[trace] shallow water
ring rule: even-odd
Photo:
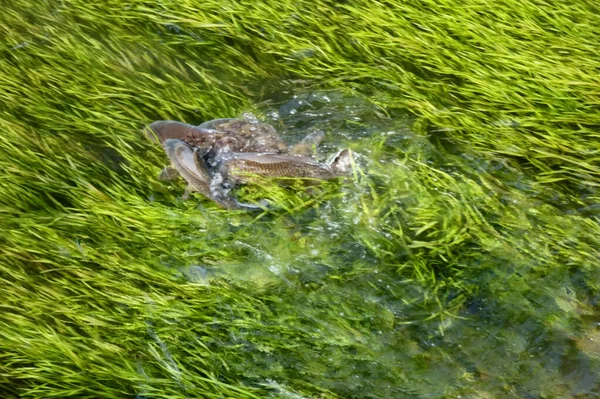
[[[589,78],[598,30],[588,23],[597,13],[579,11],[572,1],[548,15],[539,4],[430,4],[357,2],[358,6],[326,2],[223,3],[115,2],[100,4],[70,0],[60,4],[14,0],[0,16],[0,30],[7,38],[0,46],[0,231],[0,392],[2,397],[255,398],[584,398],[600,396],[600,267],[600,232],[595,152],[595,75]],[[267,199],[278,207],[264,213],[226,212],[200,196],[182,202],[183,182],[159,182],[156,177],[166,162],[163,150],[144,139],[141,128],[156,119],[175,119],[197,124],[213,118],[238,116],[247,111],[274,125],[291,144],[317,129],[327,134],[317,156],[322,160],[346,146],[354,150],[356,164],[349,179],[324,183],[311,194],[298,185],[287,189],[268,184],[237,190],[244,203]],[[341,28],[353,33],[347,41],[337,33]]]
[[[578,250],[567,234],[545,230],[571,226],[576,230],[580,215],[551,207],[554,192],[535,192],[532,181],[510,160],[477,158],[474,154],[456,154],[433,144],[429,138],[410,131],[409,121],[384,118],[374,107],[336,92],[299,94],[279,106],[269,103],[259,110],[292,142],[310,129],[323,129],[327,135],[321,154],[348,144],[356,153],[356,174],[327,192],[334,197],[288,214],[276,212],[228,229],[208,227],[183,239],[188,242],[187,263],[176,266],[179,278],[208,287],[224,279],[253,291],[267,311],[251,322],[232,309],[229,323],[242,325],[218,344],[238,349],[241,362],[229,366],[250,385],[270,387],[276,397],[307,397],[293,390],[308,383],[344,397],[384,398],[417,397],[430,398],[463,397],[592,397],[597,393],[600,367],[599,323],[595,316],[598,296],[589,297],[584,268],[565,268],[556,264]],[[214,234],[218,247],[226,248],[230,258],[203,265],[203,253],[194,254],[194,244]],[[592,275],[596,274],[593,256],[583,261]],[[425,236],[430,222],[441,229]],[[204,200],[198,206],[210,206]]]

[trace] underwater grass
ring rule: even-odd
[[[598,396],[600,351],[597,318],[600,287],[598,197],[600,18],[597,6],[587,1],[452,2],[206,1],[16,1],[4,2],[0,20],[0,320],[0,391],[3,397],[176,398],[183,397],[296,398],[586,397]],[[179,200],[184,184],[159,182],[156,176],[167,160],[160,149],[144,139],[140,129],[154,119],[174,119],[194,123],[249,111],[274,124],[291,143],[317,128],[328,132],[321,156],[347,145],[357,154],[354,174],[344,182],[330,182],[311,193],[268,185],[240,190],[241,199],[268,199],[279,207],[263,213],[226,212],[198,196],[187,202]]]

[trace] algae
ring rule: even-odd
[[[598,304],[600,299],[599,151],[600,11],[588,1],[358,1],[147,1],[15,0],[0,3],[0,214],[0,390],[2,397],[153,398],[216,397],[273,398],[562,398],[599,396]],[[161,183],[156,177],[165,161],[162,150],[144,139],[140,128],[159,118],[194,123],[253,112],[276,127],[290,143],[318,128],[327,132],[323,153],[348,145],[357,155],[352,179],[324,184],[312,193],[269,184],[239,190],[243,200],[266,198],[280,207],[260,214],[224,211],[199,197],[184,203],[178,198],[182,185]]]

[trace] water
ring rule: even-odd
[[[599,326],[595,313],[598,297],[588,297],[585,264],[594,275],[593,257],[572,258],[579,250],[564,232],[574,232],[579,221],[551,206],[552,191],[535,191],[535,183],[512,162],[447,151],[412,131],[406,122],[382,118],[372,106],[334,92],[297,94],[277,108],[272,103],[260,111],[291,141],[304,135],[308,128],[327,131],[322,153],[347,145],[357,152],[356,175],[335,189],[339,195],[290,214],[274,213],[230,230],[217,230],[230,256],[209,266],[196,266],[203,258],[191,256],[185,279],[210,286],[224,279],[247,290],[266,308],[258,320],[249,320],[232,307],[228,342],[219,343],[235,350],[240,361],[228,366],[249,385],[269,387],[275,397],[304,397],[293,388],[309,386],[308,393],[322,388],[344,397],[383,398],[575,397],[594,397],[600,371]],[[185,239],[202,241],[211,232],[199,231],[197,236]]]
[[[0,94],[0,213],[0,390],[2,397],[279,398],[587,398],[599,397],[600,234],[596,168],[597,93],[593,93],[597,33],[595,13],[577,2],[552,5],[553,11],[534,3],[430,3],[431,7],[404,2],[292,2],[228,4],[221,2],[111,2],[110,6],[70,0],[57,9],[54,3],[13,0],[0,16],[7,39],[0,60],[3,90]],[[303,188],[247,187],[238,189],[241,201],[267,200],[279,206],[268,213],[227,212],[200,197],[182,202],[183,184],[155,179],[165,162],[164,152],[144,139],[140,128],[156,119],[173,119],[196,123],[246,112],[271,123],[293,144],[310,132],[324,131],[327,136],[317,155],[322,160],[348,146],[355,152],[356,166],[348,181],[329,182],[309,192]]]

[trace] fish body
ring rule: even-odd
[[[265,178],[296,178],[308,180],[328,180],[343,175],[348,169],[346,165],[350,165],[348,158],[352,156],[348,149],[341,152],[328,163],[322,163],[317,161],[312,158],[304,156],[262,153],[233,153],[222,160],[219,169],[230,181],[238,184],[248,183],[253,181],[253,176],[257,176]]]
[[[154,135],[161,143],[168,139],[180,139],[192,147],[199,148],[203,154],[210,158],[215,158],[219,153],[234,152],[265,152],[282,153],[287,150],[287,145],[279,136],[272,126],[261,123],[255,123],[238,119],[220,119],[197,126],[175,121],[158,121],[151,124],[149,137],[154,140]]]
[[[171,170],[175,170],[187,181],[188,186],[184,195],[184,200],[189,194],[189,192],[197,192],[207,197],[223,207],[229,209],[260,209],[260,207],[248,204],[239,203],[236,199],[229,195],[228,190],[223,186],[216,184],[207,167],[204,161],[197,151],[182,140],[174,139],[166,139],[163,144],[165,151],[171,162]]]
[[[187,144],[181,140],[177,139],[166,139],[163,144],[166,153],[171,162],[172,170],[176,170],[189,184],[190,191],[195,191],[207,196],[211,197],[210,182],[212,178],[205,163],[201,157],[197,156],[197,152]]]

